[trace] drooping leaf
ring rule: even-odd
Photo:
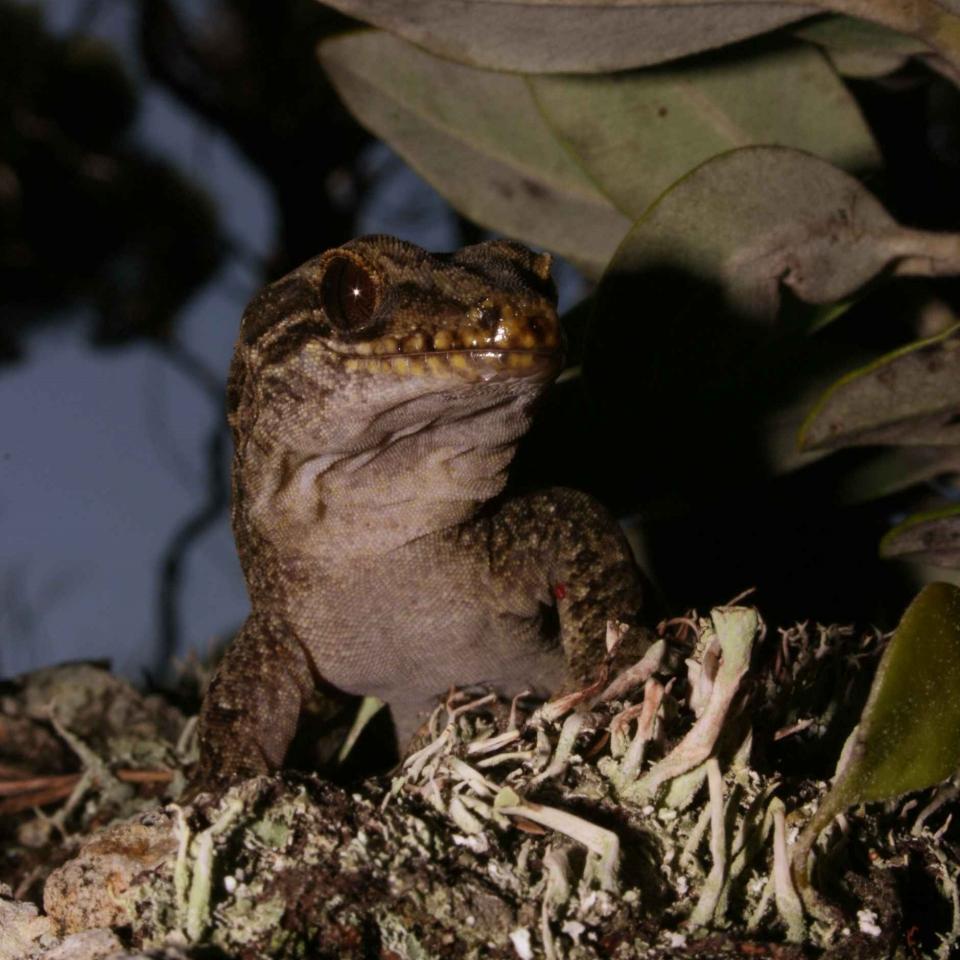
[[[959,445],[960,439],[960,324],[935,336],[909,344],[843,377],[822,396],[811,412],[800,431],[799,442],[804,449],[835,449],[843,446],[881,444],[926,445]]]
[[[528,73],[585,73],[608,72],[659,63],[729,44],[778,28],[818,12],[816,6],[761,2],[674,2],[669,3],[548,0],[416,0],[324,0],[342,12],[394,33],[440,56],[473,66]]]
[[[821,12],[836,12],[876,23],[922,40],[943,71],[960,80],[960,11],[955,0],[828,0],[807,4],[800,0],[719,0],[713,3],[696,0],[417,0],[328,0],[338,10],[398,34],[442,56],[472,65],[530,73],[596,73],[656,64],[742,40]]]
[[[789,148],[760,146],[734,150],[711,159],[674,184],[640,219],[621,246],[609,272],[625,274],[653,263],[672,263],[702,280],[717,284],[726,302],[747,318],[766,322],[776,317],[781,301],[781,288],[787,288],[798,300],[815,304],[833,303],[851,295],[890,264],[897,264],[898,272],[922,275],[960,273],[960,234],[940,234],[901,227],[857,180],[825,161]]]
[[[834,788],[849,798],[848,803],[883,800],[939,783],[960,768],[960,589],[948,583],[933,583],[923,588],[905,612],[879,663],[848,764]]]
[[[535,245],[544,246],[598,272],[606,263],[630,224],[597,189],[543,122],[523,77],[475,69],[441,59],[385,32],[364,30],[343,35],[320,44],[320,58],[339,94],[359,121],[390,144],[458,209],[479,223]]]
[[[616,432],[643,437],[671,463],[682,463],[719,457],[725,476],[748,463],[773,462],[775,451],[784,449],[782,430],[771,436],[770,424],[781,429],[791,418],[771,417],[772,410],[791,410],[812,381],[829,382],[852,362],[821,339],[807,335],[816,318],[804,314],[803,304],[827,304],[845,300],[887,267],[960,271],[960,244],[953,260],[948,245],[960,242],[956,236],[912,231],[898,225],[871,194],[852,177],[819,158],[785,147],[747,147],[712,158],[675,183],[645,212],[621,244],[600,285],[584,363],[585,380]],[[779,458],[786,467],[800,464],[802,459]]]
[[[771,404],[771,409],[758,415],[757,434],[758,454],[762,457],[771,473],[776,474],[786,473],[803,467],[826,455],[826,451],[811,451],[799,448],[796,441],[797,433],[812,400],[818,391],[817,385],[822,379],[817,370],[812,368],[806,381],[798,384],[795,395],[784,401]],[[821,358],[816,367],[827,363],[827,358]],[[789,346],[782,352],[789,353]],[[798,363],[802,358],[798,355]]]
[[[921,40],[930,49],[929,60],[935,62],[942,73],[950,75],[955,83],[960,82],[960,4],[955,0],[913,0],[909,4],[898,0],[823,0],[822,8],[869,21]]]
[[[819,51],[803,43],[737,51],[739,56],[723,55],[702,58],[683,66],[591,77],[548,76],[530,77],[531,89],[549,124],[615,206],[635,219],[668,187],[699,163],[727,150],[752,144],[773,144],[804,149],[848,170],[862,172],[880,165],[880,158],[871,135],[853,99]]]
[[[794,864],[801,876],[806,876],[807,856],[819,833],[843,810],[856,803],[886,800],[934,785],[960,769],[960,589],[950,584],[936,583],[926,586],[907,608],[881,659],[858,726],[844,751],[845,759],[832,787],[795,846]]]
[[[929,49],[925,43],[916,38],[867,21],[841,16],[830,16],[802,23],[791,30],[794,35],[822,47],[839,73],[852,77],[871,78],[883,76],[902,68],[911,57],[926,54]]]
[[[880,546],[881,555],[891,558],[908,559],[935,566],[960,569],[960,504],[952,504],[937,510],[925,512],[910,517],[889,531],[882,540]]]
[[[912,486],[939,478],[960,477],[960,446],[907,446],[883,448],[877,455],[860,466],[847,472],[838,491],[838,496],[842,501],[850,503],[861,503],[902,491]]]
[[[325,42],[320,55],[339,92],[357,117],[392,145],[464,213],[487,226],[535,244],[546,246],[596,270],[604,265],[628,227],[615,208],[634,218],[668,185],[707,157],[743,143],[777,141],[817,152],[852,169],[866,169],[880,162],[870,134],[843,85],[818,53],[804,44],[754,51],[738,58],[704,58],[682,69],[648,71],[602,77],[521,77],[466,67],[438,58],[383,32],[365,30]]]

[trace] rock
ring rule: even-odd
[[[123,945],[112,931],[103,928],[89,930],[68,936],[57,945],[43,953],[38,960],[105,960],[109,958],[117,960],[118,954],[124,955]]]
[[[42,955],[42,951],[57,943],[56,927],[51,919],[39,915],[39,910],[33,903],[12,901],[10,888],[0,884],[0,960],[31,960]]]
[[[102,927],[115,927],[130,924],[136,905],[127,894],[143,874],[168,861],[176,852],[177,844],[172,817],[164,810],[153,810],[135,819],[113,824],[86,842],[77,856],[52,873],[44,887],[44,908],[65,934]]]

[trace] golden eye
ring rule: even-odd
[[[376,306],[377,287],[372,275],[353,260],[345,256],[334,256],[328,264],[321,285],[321,297],[323,308],[330,322],[341,329],[349,331],[360,329],[368,324]]]

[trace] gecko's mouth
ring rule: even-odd
[[[344,358],[348,369],[418,376],[454,376],[475,380],[548,377],[557,373],[561,366],[563,353],[561,332],[555,312],[527,312],[512,309],[508,304],[492,305],[475,311],[462,323],[432,330],[417,330],[401,335],[388,335],[364,342],[338,345],[334,348]]]
[[[384,355],[370,355],[363,353],[337,351],[343,356],[348,370],[416,377],[436,376],[481,381],[500,379],[544,379],[554,377],[561,367],[563,355],[561,349],[488,349],[478,348]]]

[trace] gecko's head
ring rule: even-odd
[[[257,294],[244,315],[231,381],[231,407],[236,411],[256,383],[257,408],[272,400],[283,407],[300,400],[313,405],[318,417],[333,414],[357,424],[405,406],[457,409],[465,398],[535,397],[556,374],[562,363],[562,341],[548,254],[537,254],[511,241],[489,241],[448,254],[432,254],[412,244],[382,235],[358,238],[313,259]]]

